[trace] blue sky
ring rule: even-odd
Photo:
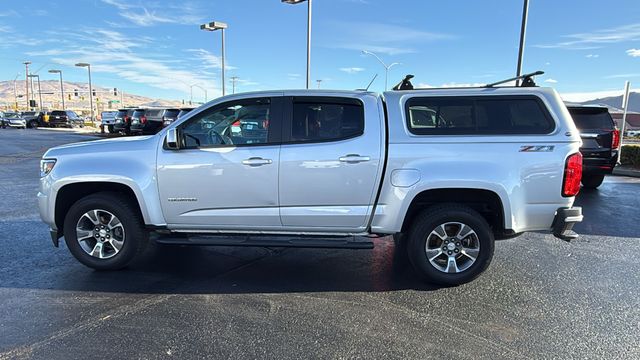
[[[173,1],[145,0],[88,0],[18,1],[0,0],[0,79],[13,80],[18,73],[24,76],[23,60],[30,60],[43,79],[56,79],[47,69],[62,68],[66,81],[86,82],[86,72],[72,65],[79,61],[92,63],[94,84],[106,87],[116,87],[136,94],[171,99],[188,98],[191,83],[207,88],[210,97],[220,94],[220,35],[199,30],[199,24],[213,20],[227,22],[227,78],[239,76],[238,91],[304,87],[306,66],[306,5],[286,5],[277,0],[209,0]],[[322,88],[351,89],[364,87],[375,74],[380,74],[371,89],[381,91],[384,85],[384,68],[372,57],[361,54],[363,49],[375,52],[387,63],[401,62],[390,71],[390,84],[397,82],[405,73],[415,74],[414,84],[429,86],[476,84],[491,82],[512,76],[515,72],[522,1],[516,0],[410,0],[313,0],[312,81],[322,79]],[[576,98],[585,93],[609,94],[622,88],[625,80],[640,81],[640,3],[636,0],[575,0],[569,1],[531,0],[524,66],[525,71],[543,70],[547,73],[538,80]],[[200,89],[194,88],[194,99],[203,96]]]

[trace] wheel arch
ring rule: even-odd
[[[104,192],[111,192],[123,194],[135,204],[139,214],[147,225],[149,216],[145,210],[143,198],[135,191],[133,187],[126,183],[113,181],[94,181],[86,182],[76,182],[68,183],[60,187],[56,192],[54,214],[55,223],[59,234],[63,233],[64,222],[66,214],[73,204],[85,197],[92,194]]]
[[[448,188],[445,187],[441,188],[436,188],[426,189],[416,193],[407,208],[402,221],[401,231],[406,232],[418,214],[423,210],[431,206],[441,204],[450,203],[466,205],[480,213],[490,226],[496,237],[502,237],[506,234],[505,229],[509,229],[511,225],[509,206],[496,191],[484,188],[470,188],[454,187]]]

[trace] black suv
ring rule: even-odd
[[[167,120],[167,125],[176,119],[179,111],[178,109],[139,109],[133,114],[132,118],[131,133],[150,134],[156,134],[163,126]]]
[[[620,142],[620,133],[606,107],[590,106],[567,106],[568,109],[573,119],[576,126],[580,132],[583,144],[580,150],[583,156],[583,170],[582,183],[584,187],[594,189],[601,185],[606,174],[611,174],[618,160],[618,149]]]
[[[83,124],[83,120],[73,111],[67,110],[61,111],[63,110],[53,110],[49,116],[49,127],[73,127],[77,125]]]
[[[131,118],[133,114],[136,109],[119,109],[117,114],[115,116],[114,124],[113,126],[114,132],[119,133],[130,134]]]

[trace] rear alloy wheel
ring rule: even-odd
[[[36,129],[38,126],[38,122],[35,120],[33,120],[29,122],[28,125],[29,128]]]
[[[605,176],[604,174],[600,174],[598,175],[585,175],[583,176],[581,181],[584,188],[589,189],[595,189],[599,187],[603,182]]]
[[[81,199],[72,206],[65,219],[64,228],[65,243],[74,257],[86,266],[99,270],[115,270],[125,267],[135,256],[143,251],[148,239],[148,235],[138,211],[128,199],[120,194],[104,192],[91,195]]]
[[[409,258],[418,274],[427,281],[444,285],[458,285],[471,281],[487,269],[493,256],[494,248],[494,239],[492,231],[483,217],[473,209],[462,205],[446,204],[432,207],[419,214],[413,223],[409,236],[408,251]]]

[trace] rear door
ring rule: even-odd
[[[279,190],[280,198],[280,215],[283,225],[290,229],[298,228],[319,231],[344,231],[357,232],[366,229],[381,175],[382,151],[384,132],[376,98],[372,96],[357,98],[321,96],[297,96],[288,98],[283,133],[283,144],[281,149]]]

